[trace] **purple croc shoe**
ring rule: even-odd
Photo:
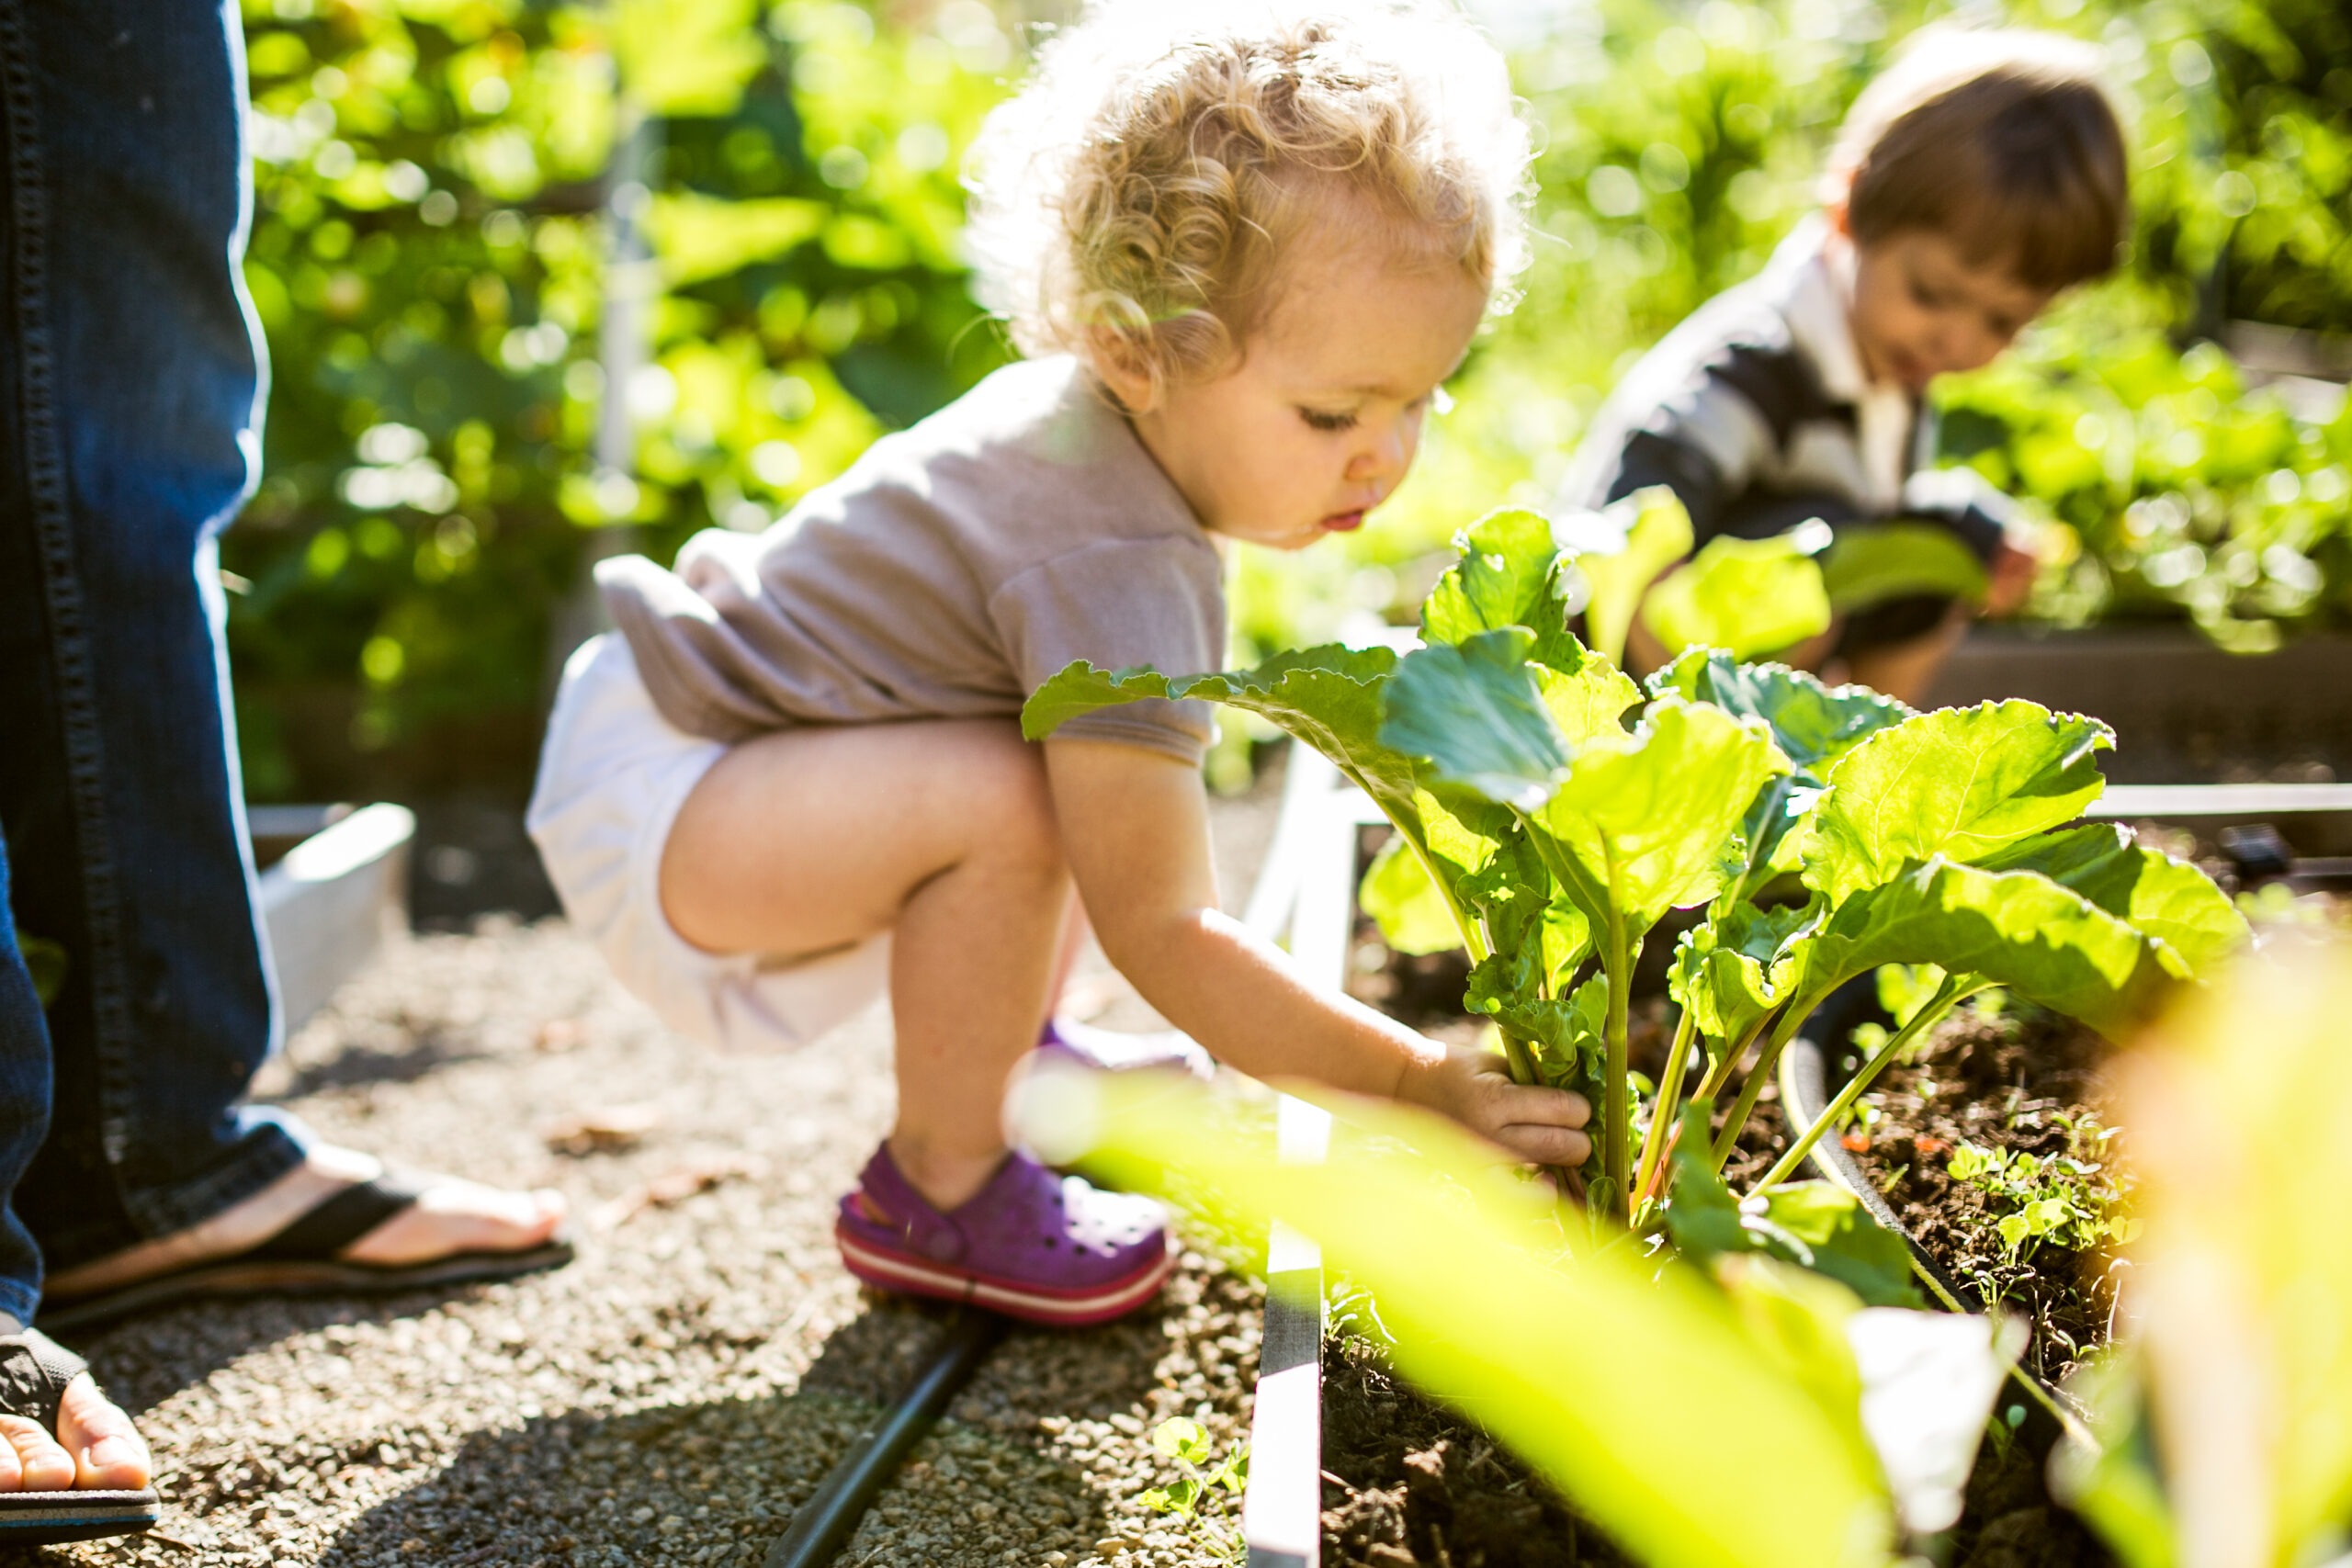
[[[971,1303],[1028,1322],[1058,1326],[1084,1326],[1110,1321],[1143,1304],[1158,1292],[1175,1263],[1163,1211],[1150,1199],[1100,1190],[1077,1176],[1059,1176],[1016,1150],[975,1197],[950,1212],[939,1212],[903,1178],[885,1145],[867,1162],[857,1189],[842,1200],[835,1238],[850,1273],[878,1289]]]

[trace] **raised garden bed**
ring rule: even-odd
[[[2091,714],[2117,730],[2117,750],[2108,760],[2109,777],[2118,784],[2352,781],[2352,710],[2344,698],[2352,689],[2352,636],[2318,635],[2293,641],[2273,653],[2251,655],[2226,653],[2184,625],[2120,626],[2071,630],[1989,623],[1974,626],[1957,649],[1927,700],[1932,707],[2025,697],[2056,711]]]
[[[2052,1384],[2110,1331],[2116,1286],[2104,1247],[2051,1235],[2007,1245],[1998,1228],[2025,1201],[1951,1176],[1950,1155],[1961,1146],[2084,1167],[2076,1196],[2112,1176],[2101,1070],[2109,1047],[2082,1027],[2029,1007],[1970,1010],[1946,1020],[1919,1052],[1882,1077],[1840,1140],[1816,1148],[1815,1167],[1870,1198],[1872,1209],[1916,1245],[1929,1288],[1962,1311],[1996,1306],[2030,1323],[2024,1369]],[[1252,1536],[1252,1563],[1363,1565],[1519,1563],[1613,1568],[1631,1561],[1472,1420],[1421,1395],[1385,1365],[1376,1321],[1342,1310],[1320,1339],[1319,1529],[1313,1551],[1296,1549],[1299,1457],[1275,1447],[1308,1439],[1295,1405],[1305,1370],[1299,1355],[1274,1356],[1277,1333],[1299,1340],[1307,1324],[1298,1303],[1308,1280],[1293,1250],[1285,1287],[1270,1308],[1266,1368],[1288,1382],[1273,1401],[1289,1414],[1257,1427],[1250,1518],[1291,1525]],[[1459,953],[1416,956],[1391,952],[1352,897],[1355,884],[1390,831],[1376,807],[1301,748],[1281,840],[1299,833],[1317,846],[1283,874],[1330,881],[1319,893],[1299,888],[1283,929],[1328,971],[1335,925],[1345,929],[1345,988],[1437,1037],[1468,1038],[1486,1022],[1461,1010],[1466,964]],[[2142,833],[2205,865],[2233,889],[2270,874],[2283,886],[2342,886],[2345,864],[2309,859],[2280,866],[2222,850],[2221,829],[2265,823],[2273,848],[2332,852],[2352,839],[2352,791],[2312,785],[2283,788],[2143,787],[2111,790],[2098,814],[2140,821]],[[1976,1460],[1965,1513],[1946,1541],[1957,1568],[2099,1568],[2114,1559],[2047,1494],[2043,1470],[2059,1422],[2012,1387]],[[1780,1101],[1792,1093],[1807,1121],[1824,1101],[1822,1077],[1841,1077],[1858,1057],[1799,1042],[1726,1169],[1736,1185],[1760,1173],[1787,1145]],[[1663,996],[1635,996],[1632,1032],[1635,1066],[1654,1076],[1668,1045]],[[1283,894],[1273,880],[1261,886],[1261,919]]]

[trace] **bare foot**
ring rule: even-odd
[[[147,1487],[152,1477],[152,1457],[127,1414],[104,1397],[87,1371],[76,1375],[62,1393],[56,1432],[47,1431],[29,1417],[0,1414],[0,1493],[61,1491],[69,1489],[137,1491]],[[22,1324],[0,1313],[0,1334],[21,1333]]]
[[[364,1153],[324,1145],[315,1147],[306,1161],[260,1191],[196,1226],[49,1276],[46,1292],[52,1300],[69,1300],[115,1289],[241,1253],[265,1241],[341,1190],[382,1174],[382,1162]],[[450,1177],[435,1182],[415,1201],[345,1247],[338,1256],[349,1261],[392,1266],[419,1263],[469,1251],[526,1251],[549,1240],[566,1215],[565,1199],[552,1189],[515,1192]]]

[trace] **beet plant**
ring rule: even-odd
[[[1920,714],[1861,688],[1829,688],[1804,671],[1693,649],[1641,685],[1570,631],[1573,612],[1609,598],[1612,636],[1624,623],[1622,558],[1583,557],[1559,543],[1637,534],[1618,521],[1504,511],[1464,531],[1459,558],[1424,602],[1419,649],[1323,647],[1281,655],[1250,670],[1189,676],[1072,665],[1038,690],[1023,715],[1033,739],[1080,712],[1145,698],[1204,697],[1261,715],[1321,751],[1380,806],[1401,845],[1380,880],[1394,897],[1440,906],[1473,962],[1465,1005],[1495,1021],[1514,1077],[1583,1091],[1595,1104],[1595,1155],[1580,1176],[1589,1209],[1652,1228],[1682,1204],[1679,1240],[1717,1200],[1720,1173],[1781,1052],[1833,991],[1884,964],[1934,965],[1934,992],[1766,1175],[1730,1244],[1804,1257],[1801,1213],[1820,1217],[1822,1199],[1785,1186],[1807,1151],[1888,1064],[1967,998],[1996,986],[2115,1035],[2245,939],[2245,922],[2210,878],[2107,826],[2070,827],[2105,787],[2095,757],[2113,744],[2105,724],[2015,701]],[[1678,942],[1669,985],[1680,1016],[1661,1080],[1645,1105],[1628,1066],[1628,1000],[1639,952],[1675,908],[1704,911]]]

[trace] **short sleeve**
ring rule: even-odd
[[[1177,537],[1100,541],[1036,564],[1001,584],[988,606],[1024,694],[1030,694],[1071,662],[1081,660],[1111,670],[1148,666],[1174,676],[1199,673],[1222,668],[1225,624],[1219,562],[1205,539]],[[1204,702],[1153,699],[1101,710],[1069,720],[1054,732],[1058,737],[1102,739],[1142,746],[1197,766],[1215,733],[1209,705]]]

